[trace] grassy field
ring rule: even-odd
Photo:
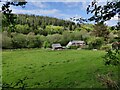
[[[116,79],[117,77],[117,67],[109,66],[104,66],[104,64],[102,56],[104,56],[105,52],[104,51],[100,51],[80,50],[70,50],[56,51],[37,49],[32,49],[30,50],[16,50],[12,51],[8,50],[7,51],[3,51],[2,56],[3,60],[2,58],[3,69],[2,67],[3,73],[3,83],[9,84],[10,86],[14,86],[16,83],[25,78],[26,78],[23,83],[27,85],[25,86],[28,88],[103,88],[103,87],[99,81],[98,82],[97,75],[100,74],[105,74],[113,71],[113,78]],[[14,87],[20,87],[22,86],[19,82],[19,84]]]

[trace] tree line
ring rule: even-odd
[[[30,32],[34,32],[35,34],[41,34],[46,36],[46,35],[51,34],[46,31],[46,29],[48,29],[47,25],[48,26],[59,26],[61,27],[62,25],[62,28],[57,27],[60,29],[59,31],[58,32],[54,32],[54,31],[50,33],[52,34],[53,33],[60,33],[60,34],[62,33],[60,30],[69,30],[73,31],[74,30],[80,27],[80,24],[75,24],[74,22],[66,20],[59,19],[51,17],[45,16],[28,15],[26,14],[27,15],[21,14],[19,14],[14,16],[18,18],[15,19],[15,27],[13,28],[7,26],[6,24],[8,21],[4,19],[2,20],[3,26],[2,24],[3,31],[14,32],[20,33],[27,34]],[[39,32],[40,30],[40,33]]]
[[[107,26],[107,25],[99,23],[95,24],[96,25],[90,24],[76,24],[73,22],[59,19],[51,17],[43,16],[28,15],[18,14],[16,16],[14,28],[11,28],[12,26],[7,27],[5,23],[6,21],[7,20],[2,19],[3,24],[2,29],[3,33],[2,46],[3,49],[7,49],[26,48],[40,48],[42,47],[47,48],[51,48],[51,45],[54,43],[61,43],[61,45],[66,46],[69,41],[76,40],[82,40],[86,42],[86,47],[83,48],[90,49],[103,49],[110,48],[110,45],[107,44],[109,44],[116,41],[119,41],[119,31]]]

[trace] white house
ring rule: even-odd
[[[85,42],[84,41],[74,40],[75,41],[70,41],[67,45],[66,47],[69,48],[67,47],[74,46],[80,46],[81,47],[85,45]]]

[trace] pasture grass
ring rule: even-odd
[[[29,50],[7,50],[2,52],[2,69],[3,73],[2,75],[3,83],[6,83],[12,86],[14,86],[21,78],[21,80],[26,77],[25,81],[24,79],[24,83],[25,83],[27,88],[103,88],[102,84],[98,81],[97,76],[99,74],[107,74],[108,72],[112,72],[113,74],[113,79],[117,80],[117,67],[109,66],[105,66],[103,60],[102,56],[103,57],[105,53],[104,51],[81,50],[70,50],[56,51],[41,49],[33,49]],[[20,83],[19,85],[15,86],[16,88],[20,87]]]

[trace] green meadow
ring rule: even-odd
[[[19,88],[20,86],[21,88],[23,83],[24,84],[26,88],[103,88],[106,86],[103,86],[101,82],[100,83],[97,77],[99,75],[104,75],[108,73],[108,72],[112,72],[113,73],[112,78],[113,80],[117,80],[117,67],[111,66],[105,66],[102,58],[105,54],[105,52],[103,51],[82,50],[62,50],[56,51],[41,49],[24,49],[22,50],[6,50],[2,52],[2,79],[3,85],[8,85],[11,87]],[[18,81],[23,80],[23,82],[21,83]]]

